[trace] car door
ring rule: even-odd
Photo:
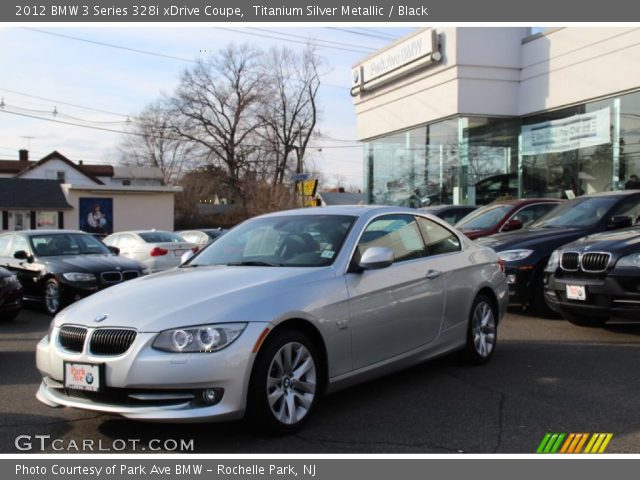
[[[405,214],[381,216],[371,220],[363,232],[354,253],[353,265],[357,265],[358,260],[367,248],[375,246],[391,248],[394,252],[395,260],[391,266],[381,269],[358,271],[352,267],[346,276],[349,299],[352,336],[352,356],[354,370],[403,354],[423,346],[436,338],[440,330],[445,295],[443,277],[430,269],[430,263],[425,257],[425,246],[414,216]]]

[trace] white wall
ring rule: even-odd
[[[53,180],[57,179],[56,171],[65,171],[65,179],[64,183],[70,183],[76,185],[97,185],[94,181],[66,163],[57,159],[51,159],[21,175],[19,178],[32,179],[48,179]]]

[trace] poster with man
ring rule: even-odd
[[[113,200],[110,198],[79,198],[79,223],[80,229],[86,232],[106,235],[113,233]]]

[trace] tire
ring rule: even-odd
[[[533,295],[531,300],[531,304],[535,312],[541,317],[551,319],[556,319],[560,317],[559,313],[550,308],[545,299],[544,292],[543,275],[536,275],[533,285]]]
[[[609,320],[609,316],[580,315],[572,314],[563,311],[562,316],[564,319],[577,326],[595,328],[604,326],[607,321]]]
[[[317,347],[305,334],[294,330],[285,330],[273,333],[273,338],[269,338],[258,354],[252,373],[247,402],[248,419],[253,422],[262,430],[270,434],[283,435],[293,433],[300,429],[309,417],[315,405],[320,392],[322,374]]]
[[[463,357],[466,362],[471,364],[478,365],[488,362],[494,353],[497,342],[497,314],[495,306],[489,297],[483,294],[479,294],[474,301],[471,309],[467,333],[467,339],[465,347],[463,351]]]
[[[45,282],[43,293],[43,298],[42,302],[45,312],[51,316],[55,316],[62,308],[62,295],[60,285],[58,281],[52,278]]]

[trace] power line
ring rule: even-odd
[[[247,27],[248,29],[253,30],[270,32],[276,34],[288,37],[299,38],[307,41],[312,40],[323,43],[330,44],[347,47],[352,47],[371,51],[375,51],[375,49],[363,45],[341,42],[332,41],[310,36],[297,35],[295,34],[282,32],[265,28]]]
[[[369,33],[362,31],[339,27],[324,27],[328,29],[339,31],[367,37],[380,39],[389,41],[390,40],[396,40],[400,37],[385,36],[381,34],[377,34]]]
[[[118,45],[73,36],[54,32],[48,31],[27,27],[22,27],[23,29],[43,34],[64,38],[96,45],[138,53],[153,56],[189,63],[197,63],[197,61],[180,57],[144,50]]]

